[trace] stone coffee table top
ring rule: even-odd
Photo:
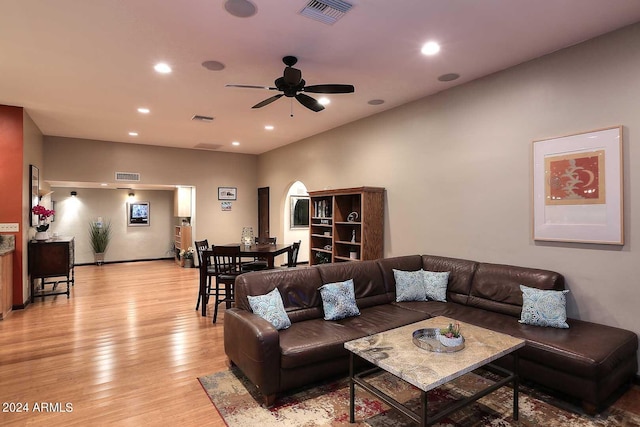
[[[427,328],[444,328],[457,320],[439,316],[433,318],[344,343],[346,349],[424,391],[428,391],[499,358],[524,346],[525,341],[508,335],[460,322],[461,333],[465,340],[465,348],[457,352],[447,353],[433,352],[419,348],[412,342],[412,335],[415,330]]]

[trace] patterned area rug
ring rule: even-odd
[[[275,406],[268,409],[261,405],[262,397],[253,384],[236,368],[199,378],[201,384],[228,426],[232,427],[259,426],[336,426],[349,424],[349,390],[348,379],[341,379],[294,391],[278,399]],[[435,425],[440,427],[521,426],[567,426],[572,427],[595,426],[640,426],[640,415],[614,405],[596,417],[590,417],[581,413],[580,409],[524,385],[520,394],[520,416],[518,422],[512,419],[512,388],[503,387],[467,407],[456,412]],[[474,371],[428,393],[429,414],[438,411],[455,400],[468,395],[491,384],[497,377],[486,371]],[[356,426],[395,427],[411,425],[412,421],[356,386]],[[419,390],[387,373],[380,373],[372,380],[377,386],[407,405],[415,411],[419,411]]]

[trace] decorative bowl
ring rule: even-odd
[[[463,337],[461,335],[461,342],[459,345],[451,346],[444,345],[439,339],[439,328],[427,328],[423,329],[419,329],[413,332],[413,344],[422,349],[434,352],[447,353],[456,352],[462,350],[465,346]]]

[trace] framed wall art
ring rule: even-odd
[[[236,200],[237,198],[237,188],[233,187],[218,187],[218,200]]]
[[[623,187],[622,126],[609,128],[561,137],[535,141],[532,146],[533,168],[533,240],[607,244],[624,245],[623,215]]]
[[[150,226],[150,206],[149,202],[128,202],[127,205],[127,222],[128,226]]]

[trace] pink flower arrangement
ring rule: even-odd
[[[43,206],[37,205],[32,208],[32,213],[38,216],[38,224],[35,229],[39,232],[43,232],[48,230],[49,226],[46,222],[47,219],[55,214],[55,211],[47,209]]]

